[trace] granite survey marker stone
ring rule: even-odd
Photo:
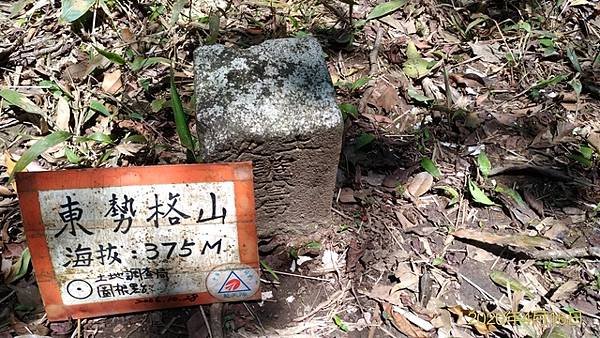
[[[203,159],[208,162],[253,160],[258,233],[262,236],[284,233],[310,234],[320,225],[328,222],[342,137],[343,121],[335,99],[335,94],[320,45],[314,38],[289,38],[270,40],[247,49],[232,49],[219,45],[200,47],[195,52],[195,86],[197,105],[198,131]]]

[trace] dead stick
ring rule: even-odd
[[[377,64],[378,54],[381,43],[382,36],[383,34],[383,30],[381,26],[378,26],[377,34],[374,43],[373,48],[369,56],[370,68],[369,74],[372,75],[375,71],[375,67]]]
[[[556,259],[566,259],[588,257],[600,257],[600,247],[597,246],[595,247],[577,248],[561,250],[562,249],[552,250],[530,251],[522,252],[531,258],[538,259],[547,259],[551,260]]]
[[[224,338],[223,332],[222,317],[223,303],[214,303],[210,305],[209,315],[210,313],[210,329],[213,338]]]

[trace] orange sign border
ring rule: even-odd
[[[63,304],[51,260],[45,233],[45,227],[42,221],[38,195],[38,191],[89,188],[112,187],[139,185],[167,184],[234,181],[234,186],[240,262],[253,268],[259,273],[259,261],[255,220],[255,211],[252,166],[252,162],[166,165],[153,166],[85,169],[76,169],[48,172],[21,172],[16,174],[17,189],[26,237],[36,278],[49,321],[66,320],[70,318],[85,318],[117,314],[221,302],[207,292],[191,294],[159,296],[85,304],[69,305]],[[261,299],[259,290],[246,300]]]

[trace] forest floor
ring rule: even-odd
[[[26,248],[17,194],[8,177],[22,154],[35,142],[57,131],[68,131],[65,141],[46,148],[22,170],[39,170],[186,163],[186,154],[177,137],[169,88],[171,64],[191,130],[195,130],[192,51],[202,44],[216,43],[243,48],[273,38],[313,35],[321,42],[346,123],[331,226],[304,238],[275,238],[259,242],[263,267],[263,302],[225,304],[223,318],[227,336],[240,336],[469,337],[485,335],[503,337],[589,337],[600,336],[600,190],[598,172],[600,135],[600,2],[591,0],[523,1],[393,1],[381,6],[375,1],[268,1],[243,2],[146,0],[62,1],[84,10],[63,12],[59,0],[24,0],[0,2],[0,338],[18,335],[108,337],[208,336],[199,307],[50,323],[46,319]]]

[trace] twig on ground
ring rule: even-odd
[[[206,327],[208,332],[209,338],[212,338],[212,332],[210,324],[204,311],[204,309],[202,305],[200,305],[199,308],[200,312]]]
[[[375,73],[375,68],[377,64],[378,58],[379,49],[381,44],[381,40],[383,35],[383,30],[381,26],[378,26],[377,33],[373,46],[372,50],[369,55],[369,59],[370,65],[369,75],[371,75]]]
[[[562,249],[547,250],[533,251],[523,251],[523,253],[532,258],[537,259],[546,259],[550,260],[559,259],[567,259],[587,257],[600,257],[600,246],[594,246],[596,247],[575,248],[562,250]]]
[[[263,334],[265,333],[265,329],[260,319],[250,308],[245,301],[243,303],[246,309],[250,314],[256,321],[261,329]]]
[[[223,303],[214,303],[210,305],[210,329],[212,333],[212,338],[222,338],[224,337],[223,333],[222,316]]]
[[[7,300],[14,294],[15,294],[15,292],[17,291],[13,290],[11,292],[0,300],[0,304],[1,304]]]
[[[329,298],[315,307],[314,310],[305,315],[292,320],[296,322],[303,321],[332,304],[336,302],[344,296],[347,290],[338,290]]]
[[[275,270],[273,270],[274,273],[284,275],[290,276],[307,279],[312,280],[327,282],[332,282],[328,279],[322,278],[309,276],[298,274],[291,273]]]
[[[332,211],[337,214],[343,218],[350,220],[353,220],[353,218],[344,214],[344,213],[332,207],[331,206],[331,211]]]
[[[173,316],[165,326],[160,332],[161,336],[166,334],[166,333],[177,319],[180,318],[177,316]]]

